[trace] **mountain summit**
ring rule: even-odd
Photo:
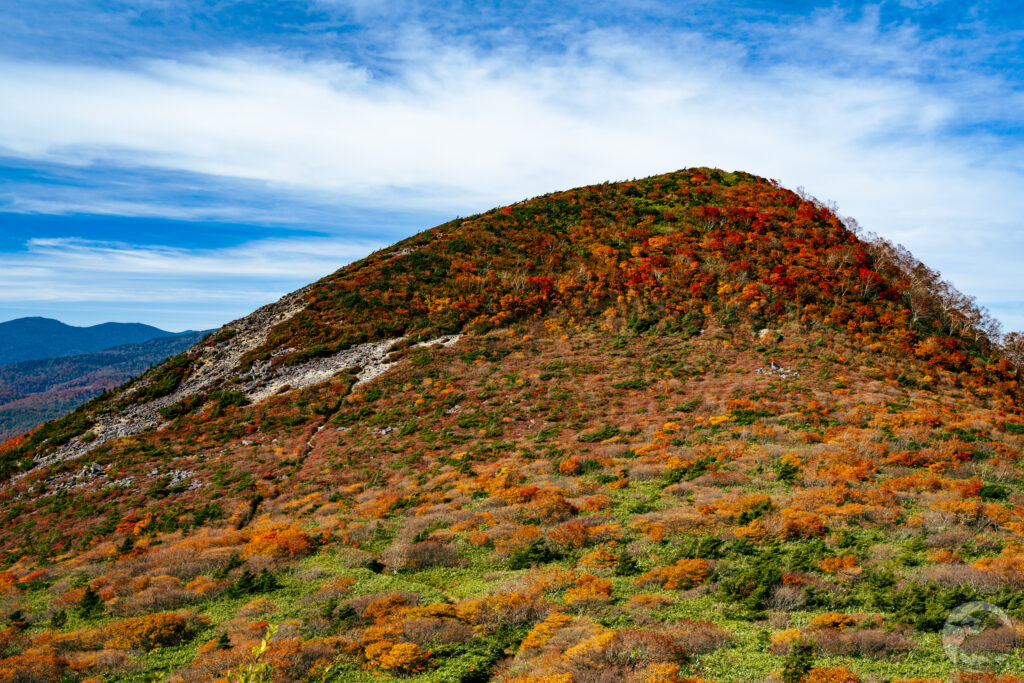
[[[12,617],[1,673],[208,680],[258,669],[273,680],[584,681],[839,681],[960,679],[1015,681],[1014,631],[1024,614],[1024,480],[1017,465],[1024,443],[1019,341],[902,248],[865,236],[823,204],[753,175],[702,168],[555,193],[438,226],[382,250],[218,330],[197,345],[71,414],[1,446],[5,609]],[[975,649],[1009,671],[1004,678],[972,678],[935,636],[955,608],[984,599],[992,627]]]

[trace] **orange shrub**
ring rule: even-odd
[[[470,544],[479,547],[489,544],[491,540],[487,533],[480,531],[472,531],[467,534],[466,538]]]
[[[605,494],[598,494],[589,497],[584,500],[581,507],[582,511],[598,511],[606,509],[611,506],[611,498]]]
[[[437,602],[423,606],[411,608],[406,615],[406,618],[411,619],[436,618],[457,618],[457,613],[456,606],[450,603],[445,603]]]
[[[214,579],[208,576],[202,575],[194,578],[185,585],[185,590],[204,596],[210,595],[226,587],[225,583]]]
[[[388,511],[396,504],[400,501],[400,496],[389,494],[383,494],[362,505],[356,509],[360,516],[366,519],[379,519],[385,516]]]
[[[53,681],[60,680],[68,668],[68,663],[65,659],[46,654],[24,654],[0,659],[0,683],[20,683],[24,681]]]
[[[486,628],[504,625],[522,625],[533,623],[543,615],[548,613],[550,609],[549,605],[539,599],[533,590],[525,592],[503,592],[480,598],[474,598],[462,601],[456,605],[456,615],[460,620]]]
[[[386,641],[382,641],[366,646],[365,655],[370,665],[389,671],[408,675],[423,671],[427,668],[428,653],[423,652],[416,644],[409,642],[400,642],[396,644]]]
[[[579,562],[579,567],[589,568],[604,569],[612,567],[617,563],[618,557],[613,553],[603,548],[598,548],[588,553],[581,558]]]
[[[824,536],[826,531],[825,526],[820,517],[816,514],[785,508],[782,512],[782,523],[780,529],[780,535],[784,538],[788,539],[818,537]]]
[[[997,557],[982,558],[970,565],[973,567],[999,577],[1003,582],[1012,586],[1019,586],[1024,584],[1024,556],[1002,555]]]
[[[582,574],[577,580],[574,586],[566,592],[565,601],[567,605],[575,607],[583,607],[592,606],[608,602],[611,598],[612,586],[611,581],[599,578],[590,574]]]
[[[631,595],[628,600],[629,607],[651,609],[659,609],[674,604],[674,600],[668,596],[656,594],[641,594]]]
[[[118,649],[139,649],[150,650],[162,647],[176,645],[185,639],[198,626],[206,622],[206,618],[187,612],[170,612],[150,615],[123,620],[106,628],[106,640],[104,647]]]
[[[253,535],[242,551],[245,557],[250,557],[256,555],[263,555],[271,557],[293,557],[303,555],[310,551],[314,545],[313,539],[303,530],[294,524],[286,523],[274,523],[257,527]]]
[[[564,673],[560,674],[552,674],[536,676],[527,674],[522,675],[508,680],[508,683],[573,683],[573,677],[572,673]]]
[[[17,590],[16,588],[17,578],[12,572],[0,572],[0,596],[4,596]]]
[[[541,535],[541,531],[540,527],[532,525],[518,526],[505,536],[494,538],[495,547],[498,553],[503,556],[508,556],[515,552],[526,548],[534,541],[539,539]]]
[[[407,596],[400,593],[389,593],[374,599],[366,606],[361,615],[365,620],[376,622],[381,622],[389,619],[397,615],[403,614],[413,605]]]
[[[825,558],[819,562],[819,568],[826,573],[834,573],[843,570],[853,569],[857,567],[857,559],[855,555],[849,555],[845,556],[838,556]]]
[[[861,679],[850,671],[844,666],[826,669],[820,668],[813,668],[803,680],[803,683],[860,683]]]
[[[590,543],[590,536],[588,527],[578,520],[574,519],[563,523],[557,526],[549,532],[549,538],[558,546],[572,548],[580,548],[584,547]]]
[[[927,558],[930,562],[946,564],[960,562],[962,558],[960,554],[944,548],[935,550],[928,553]]]
[[[681,559],[671,566],[652,570],[634,580],[639,585],[658,585],[667,589],[688,589],[703,582],[710,574],[710,565],[708,561],[701,559]]]
[[[567,458],[560,463],[558,468],[560,473],[568,476],[577,474],[580,472],[582,464],[582,459],[578,456],[572,456]]]
[[[755,543],[764,540],[770,532],[762,519],[757,518],[742,526],[734,527],[733,532],[739,539]]]
[[[771,652],[778,655],[783,654],[787,651],[790,644],[803,636],[798,628],[788,628],[771,634],[770,638]]]

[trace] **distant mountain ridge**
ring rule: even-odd
[[[179,334],[140,323],[119,323],[109,322],[87,327],[79,327],[68,325],[57,320],[41,317],[26,317],[0,323],[0,365],[22,361],[92,353],[117,346],[140,343],[159,337],[167,337]]]
[[[63,415],[106,390],[112,389],[163,360],[188,348],[199,341],[206,333],[201,331],[161,336],[138,343],[122,345],[92,353],[41,359],[26,360],[0,366],[0,440],[19,435],[46,421]]]

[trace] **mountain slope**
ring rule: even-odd
[[[95,353],[18,362],[0,366],[0,440],[17,436],[48,420],[63,416],[79,405],[105,391],[113,389],[154,365],[200,341],[206,332],[193,332],[180,335],[163,336],[139,343],[118,346]]]
[[[0,323],[0,365],[23,361],[89,353],[121,345],[139,343],[150,339],[176,334],[138,323],[104,323],[88,327],[77,327],[68,325],[56,320],[39,317],[27,317]]]
[[[77,411],[0,447],[6,483],[0,494],[7,524],[0,535],[9,568],[3,607],[20,613],[0,668],[144,679],[160,671],[172,680],[207,680],[243,663],[270,623],[280,626],[263,655],[275,680],[571,681],[894,680],[958,675],[936,635],[952,608],[981,597],[1019,621],[1024,615],[1024,480],[1018,467],[1024,435],[1019,371],[995,341],[992,321],[920,263],[892,244],[860,238],[826,207],[749,174],[691,169],[662,176],[560,192],[439,226],[386,249],[222,328],[202,343]],[[1009,681],[1024,670],[1017,654],[1004,662]]]

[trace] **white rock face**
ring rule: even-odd
[[[273,359],[255,362],[244,377],[236,377],[236,369],[245,353],[264,344],[272,328],[305,309],[307,287],[287,295],[280,300],[226,325],[211,335],[211,340],[234,333],[219,342],[195,345],[189,352],[193,357],[194,369],[173,394],[130,407],[120,414],[102,416],[89,432],[36,459],[36,467],[81,457],[96,447],[113,439],[139,433],[150,428],[158,428],[167,424],[159,411],[188,397],[227,387],[242,391],[254,404],[263,401],[284,389],[297,389],[321,383],[346,370],[359,367],[356,385],[368,382],[398,364],[384,360],[406,337],[400,337],[352,346],[328,357],[312,359],[304,363],[273,368]],[[452,346],[462,335],[447,335],[415,345],[419,347],[438,345]],[[126,391],[129,396],[147,385],[139,382]],[[296,349],[281,349],[275,353],[275,357],[290,353]]]

